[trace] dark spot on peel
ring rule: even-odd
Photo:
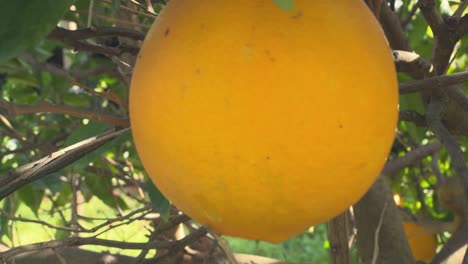
[[[272,158],[270,156],[266,156],[266,160],[270,160]]]
[[[298,12],[290,18],[294,19],[298,19],[302,17],[302,13],[303,12],[299,11]]]
[[[167,28],[164,33],[164,36],[167,37],[170,33],[170,28]]]
[[[198,75],[201,74],[201,71],[198,67],[195,71],[197,75],[198,73]]]
[[[276,61],[276,58],[273,57],[270,51],[271,50],[266,49],[265,52],[265,53],[269,60],[273,63]]]
[[[341,128],[343,128],[343,124],[339,123],[338,127]]]

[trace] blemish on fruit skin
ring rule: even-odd
[[[270,61],[273,63],[276,62],[276,58],[272,56],[271,52],[269,52],[271,51],[267,49],[266,48],[265,53]]]
[[[338,126],[339,128],[343,128],[343,124],[341,123],[339,123]]]
[[[201,71],[198,67],[195,71],[196,74],[200,75],[201,73]]]
[[[167,37],[170,33],[170,28],[169,27],[167,28],[166,29],[164,33],[164,36]]]
[[[299,11],[298,12],[290,18],[294,19],[298,19],[302,17],[302,13],[303,12]]]

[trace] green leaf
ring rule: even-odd
[[[9,230],[9,225],[8,227],[9,221],[10,220],[2,215],[4,214],[0,214],[0,238],[1,238],[5,235],[9,238],[10,233],[6,231]],[[6,197],[8,198],[5,198],[2,210],[8,214],[10,215],[14,215],[15,213],[15,211],[13,207],[12,209],[12,204],[11,197]]]
[[[92,121],[89,122],[89,123],[73,131],[68,137],[64,144],[65,147],[72,145],[81,141],[97,135],[98,134],[104,132],[107,128],[108,130],[109,126],[103,123]]]
[[[63,175],[61,172],[50,173],[47,177],[38,180],[31,183],[34,189],[41,190],[48,190],[52,193],[54,194],[61,191],[63,183],[60,179],[60,176]]]
[[[18,72],[11,74],[8,75],[8,81],[14,82],[18,84],[22,84],[34,87],[38,87],[39,85],[37,80],[34,76],[29,73],[25,71],[20,71],[22,72]]]
[[[17,194],[24,204],[29,207],[36,216],[38,216],[38,209],[39,209],[43,199],[45,192],[44,190],[40,190],[36,189],[31,185],[26,185],[17,191]]]
[[[56,231],[54,236],[56,240],[58,240],[68,238],[70,237],[70,233],[71,232],[62,230],[58,230]]]
[[[0,52],[0,64],[4,63],[10,59],[18,55],[23,51],[34,46],[44,39],[48,33],[52,30],[74,1],[75,0],[17,0],[13,1],[9,0],[0,0]]]
[[[145,181],[147,189],[147,192],[150,200],[155,209],[159,212],[162,218],[166,220],[169,218],[170,210],[170,203],[167,199],[159,190],[154,184],[147,176]]]
[[[121,2],[120,0],[112,0],[112,11],[115,13],[119,11]]]
[[[92,121],[87,124],[81,127],[70,134],[65,143],[65,146],[69,146],[73,144],[97,135],[103,132],[109,128],[106,124]],[[77,161],[72,164],[77,168],[83,168],[87,166],[92,162],[98,157],[110,148],[120,144],[127,140],[129,140],[131,136],[130,133],[125,133],[110,141],[105,144],[97,149],[89,153]]]
[[[71,184],[62,184],[62,187],[59,193],[59,194],[55,200],[55,205],[58,206],[64,206],[70,203],[70,202],[72,198],[72,189],[70,185]]]
[[[294,7],[294,0],[274,0],[272,1],[282,9],[286,11],[292,11]]]
[[[124,210],[128,208],[127,204],[123,200],[120,196],[115,196],[112,192],[112,177],[109,175],[105,175],[87,174],[85,178],[85,182],[92,194],[96,196],[100,200],[108,206],[112,208],[116,208],[118,206]]]

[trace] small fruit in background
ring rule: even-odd
[[[416,260],[429,262],[433,258],[436,253],[437,248],[438,244],[437,243],[437,239],[436,235],[432,233],[424,227],[411,222],[404,222],[403,225],[410,247]]]

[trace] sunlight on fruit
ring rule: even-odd
[[[216,1],[201,0],[195,1],[172,0],[164,9],[151,29],[139,55],[132,80],[130,98],[130,114],[135,145],[146,170],[159,189],[180,209],[196,220],[223,234],[273,242],[282,241],[335,216],[357,201],[370,187],[382,168],[393,141],[397,119],[398,92],[396,75],[390,49],[378,24],[363,2],[359,0],[340,0],[332,6],[326,1],[296,0],[291,11],[284,10],[270,0]]]

